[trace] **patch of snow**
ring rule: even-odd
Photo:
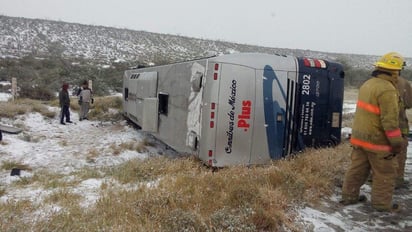
[[[8,100],[12,99],[12,95],[9,93],[0,92],[0,101],[10,101]]]
[[[10,176],[10,170],[0,170],[0,188],[7,190],[0,198],[0,202],[27,200],[41,205],[37,213],[38,218],[59,210],[59,206],[40,204],[43,199],[53,193],[56,189],[51,190],[35,184],[30,184],[26,186],[17,186],[12,183],[25,178],[29,178],[37,172],[45,171],[51,173],[67,175],[61,181],[68,181],[75,179],[70,173],[89,167],[103,167],[117,165],[133,159],[146,159],[150,153],[151,157],[158,152],[155,148],[150,148],[148,152],[140,153],[136,151],[126,150],[113,151],[123,143],[138,143],[145,138],[140,132],[123,121],[115,123],[84,120],[78,122],[76,113],[72,112],[70,117],[74,123],[63,125],[59,123],[58,114],[54,119],[47,118],[38,113],[33,113],[17,116],[15,120],[1,119],[2,124],[18,125],[25,130],[19,134],[3,134],[3,138],[0,153],[0,163],[6,162],[17,163],[21,165],[28,165],[28,169],[21,170],[20,176]],[[86,207],[94,204],[99,198],[102,183],[109,183],[113,186],[116,181],[110,178],[96,179],[92,178],[84,180],[68,191],[82,195],[81,206]],[[49,106],[49,109],[58,112],[59,108]],[[131,186],[122,186],[116,184],[118,188],[128,188]]]
[[[0,86],[7,86],[11,85],[11,82],[9,81],[0,81]]]
[[[348,127],[344,127],[341,129],[342,139],[349,139],[352,132],[352,128]]]
[[[345,114],[350,113],[354,113],[356,109],[356,103],[354,102],[345,102],[343,105],[343,110],[342,110],[343,112],[341,113]]]

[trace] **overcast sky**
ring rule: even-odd
[[[305,49],[329,52],[381,55],[390,51],[396,51],[407,57],[412,57],[412,0],[256,0],[252,1],[238,0],[122,0],[0,0],[0,15],[56,20],[86,24],[109,26],[154,32],[241,43],[280,48]]]

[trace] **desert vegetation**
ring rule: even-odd
[[[26,56],[20,59],[10,58],[0,59],[0,81],[11,81],[11,77],[17,78],[19,90],[19,94],[21,98],[26,98],[42,100],[52,100],[56,98],[56,93],[60,90],[63,83],[68,82],[73,92],[80,86],[83,80],[92,80],[94,93],[99,96],[103,96],[107,95],[111,92],[121,92],[123,72],[128,69],[130,64],[126,63],[113,63],[105,68],[97,65],[91,61],[86,59],[65,59],[61,57],[55,57],[51,56],[44,58],[37,58],[33,56]]]

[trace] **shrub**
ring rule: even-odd
[[[162,227],[167,231],[199,231],[197,232],[208,231],[207,227],[199,215],[192,211],[188,211],[181,209],[175,209],[168,214],[162,215],[164,216],[160,220],[163,226]]]
[[[23,85],[19,93],[19,96],[23,98],[28,98],[38,100],[42,100],[49,101],[55,99],[55,93],[49,88],[45,86],[34,86],[34,87]]]
[[[17,168],[23,170],[33,170],[30,167],[30,166],[16,162],[10,161],[3,161],[0,167],[1,170],[10,170],[14,168]]]
[[[249,210],[244,210],[244,213],[240,210],[236,210],[225,207],[223,207],[212,214],[210,218],[213,231],[256,231],[256,226],[247,219],[252,216],[253,212]]]
[[[28,109],[27,108],[26,106],[13,103],[14,102],[0,102],[0,117],[7,118],[13,118],[17,115],[22,115],[26,113]]]

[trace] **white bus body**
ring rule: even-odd
[[[265,164],[274,159],[278,159],[307,147],[315,147],[339,144],[341,137],[341,130],[343,95],[343,81],[344,73],[340,64],[323,60],[280,55],[249,53],[240,53],[206,58],[178,63],[130,70],[125,71],[123,85],[123,103],[124,115],[139,126],[178,151],[196,155],[209,166],[216,167],[235,165]]]

